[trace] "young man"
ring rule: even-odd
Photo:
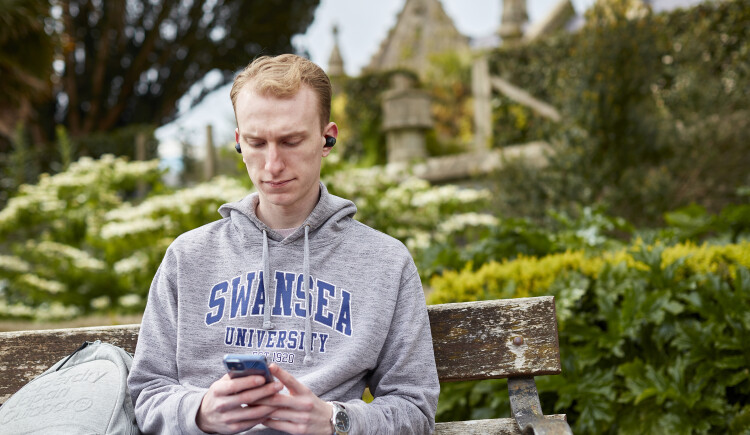
[[[231,93],[237,122],[236,143],[257,192],[218,209],[225,218],[183,234],[171,245],[152,283],[129,381],[139,426],[147,433],[234,433],[246,430],[313,434],[432,433],[439,389],[426,306],[418,273],[410,254],[401,243],[354,220],[355,204],[329,194],[320,180],[321,159],[330,153],[339,129],[330,119],[331,84],[320,67],[298,56],[259,57],[236,77]],[[276,381],[265,384],[260,376],[230,379],[221,363],[224,353],[265,354]],[[368,404],[360,399],[367,385],[376,399]]]

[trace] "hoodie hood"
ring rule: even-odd
[[[317,205],[300,227],[286,238],[269,227],[257,217],[256,210],[259,200],[258,192],[251,194],[239,201],[223,205],[218,209],[221,216],[229,218],[234,226],[246,241],[253,241],[261,232],[263,245],[262,258],[264,282],[264,300],[269,302],[264,311],[263,330],[275,329],[271,319],[272,304],[274,300],[275,279],[271,272],[271,257],[269,249],[269,239],[273,240],[270,245],[303,244],[303,284],[309,305],[311,300],[310,277],[310,254],[311,244],[318,246],[336,241],[346,229],[356,211],[356,206],[351,201],[329,194],[325,186],[320,182],[320,195]],[[310,349],[310,342],[312,334],[312,309],[306,306],[305,327],[305,354],[304,363],[309,364],[312,360]],[[314,239],[315,243],[310,242]]]
[[[261,232],[266,231],[268,238],[274,242],[284,244],[299,243],[304,237],[307,226],[313,247],[330,242],[329,238],[337,238],[347,228],[348,220],[354,216],[357,210],[353,202],[330,194],[324,184],[320,182],[320,197],[318,203],[302,225],[286,238],[269,227],[257,217],[256,210],[259,200],[259,193],[255,192],[238,201],[222,205],[218,210],[222,217],[229,217],[233,225],[244,238],[253,239]]]

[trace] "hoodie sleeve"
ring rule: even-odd
[[[176,267],[173,251],[169,249],[152,282],[135,352],[133,364],[128,379],[128,386],[134,404],[137,423],[143,433],[168,433],[173,431],[178,423],[181,434],[205,434],[196,426],[195,417],[206,390],[198,388],[190,388],[180,385],[177,379],[176,349],[177,337],[177,287],[170,278],[170,274]]]
[[[407,277],[402,279],[398,299],[388,335],[379,357],[377,369],[373,372],[369,382],[370,390],[375,398],[373,402],[368,404],[360,400],[351,401],[344,404],[352,421],[351,435],[378,433],[391,434],[426,434],[434,432],[434,421],[440,387],[434,358],[431,333],[424,294],[416,268],[410,259],[410,266],[404,272],[411,270]]]

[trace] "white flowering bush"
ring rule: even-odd
[[[129,162],[125,159],[106,156],[99,160],[83,159],[71,165],[68,171],[52,176],[43,176],[37,185],[25,185],[0,213],[0,252],[0,318],[32,318],[49,320],[103,312],[142,312],[151,281],[168,246],[179,234],[220,218],[217,209],[223,203],[239,200],[250,192],[247,178],[217,177],[208,182],[170,192],[159,182],[161,174],[157,162]],[[324,181],[332,193],[353,200],[358,206],[357,219],[403,241],[412,252],[425,280],[434,273],[435,253],[456,252],[468,242],[478,240],[498,222],[493,216],[481,213],[490,198],[490,192],[448,185],[434,186],[403,171],[381,167],[353,169],[338,163],[325,171]],[[135,193],[150,187],[150,194],[141,200]]]
[[[507,218],[487,213],[491,194],[490,190],[466,188],[453,185],[432,186],[426,181],[413,177],[407,171],[388,166],[362,169],[342,169],[326,177],[327,186],[333,193],[353,200],[359,209],[355,218],[404,242],[413,255],[423,281],[429,282],[431,278],[448,270],[461,270],[467,267],[473,269],[487,262],[508,260],[521,256],[542,256],[574,249],[585,249],[589,252],[598,252],[617,248],[621,244],[610,236],[612,232],[628,233],[633,230],[624,220],[605,216],[602,209],[582,208],[575,217],[551,211],[544,224],[527,219]]]
[[[124,288],[138,289],[134,292],[113,294],[110,303],[127,310],[136,310],[143,307],[148,288],[169,244],[180,234],[220,218],[218,207],[222,204],[239,200],[251,192],[240,180],[219,176],[207,182],[166,194],[150,196],[138,204],[125,203],[120,207],[105,212],[102,219],[90,228],[91,244],[102,252],[105,260],[111,265],[119,285]],[[133,295],[137,295],[141,299],[136,300]]]
[[[85,236],[85,229],[90,219],[97,217],[90,214],[93,208],[106,210],[120,206],[123,202],[123,193],[132,193],[140,183],[154,183],[159,179],[158,162],[129,162],[107,154],[98,160],[85,157],[70,165],[67,171],[54,175],[42,174],[37,185],[21,185],[18,194],[9,200],[5,208],[0,211],[0,237],[16,240],[25,240],[39,237],[64,243],[79,240]]]
[[[341,170],[326,177],[324,181],[332,193],[351,200],[357,205],[358,210],[355,218],[372,227],[401,240],[410,250],[420,270],[422,279],[426,280],[433,274],[439,271],[435,263],[441,255],[447,255],[446,250],[454,253],[467,243],[482,237],[498,222],[495,216],[481,212],[488,204],[491,194],[488,190],[459,187],[454,185],[432,186],[429,182],[410,175],[408,171],[389,166],[378,166],[367,168],[353,168]]]
[[[169,243],[181,233],[219,218],[218,205],[241,198],[250,192],[240,181],[219,177],[209,182],[172,192],[165,191],[159,180],[161,176],[157,161],[133,162],[111,156],[104,156],[98,160],[84,158],[72,164],[67,171],[54,175],[43,175],[37,185],[23,185],[0,213],[0,276],[0,318],[31,318],[48,320],[61,319],[94,312],[138,312],[143,308],[150,283]],[[151,195],[141,200],[136,193],[150,187]]]

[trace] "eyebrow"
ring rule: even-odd
[[[305,137],[309,134],[305,131],[297,131],[293,132],[284,134],[279,137],[280,140],[285,140],[290,138],[301,137]],[[241,138],[245,140],[265,140],[265,138],[256,136],[249,134],[241,134]]]

